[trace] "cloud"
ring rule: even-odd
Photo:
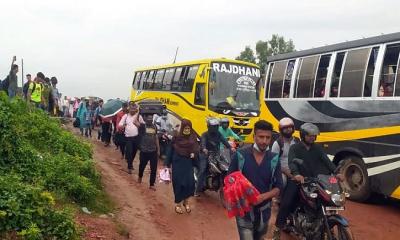
[[[41,70],[47,75],[59,77],[60,89],[64,94],[73,96],[96,95],[106,98],[117,97],[128,97],[134,69],[141,67],[168,63],[172,61],[176,47],[180,46],[178,61],[215,57],[235,58],[246,45],[254,46],[258,40],[267,40],[274,33],[293,39],[297,49],[303,49],[376,35],[398,31],[397,23],[400,17],[394,10],[400,8],[400,2],[386,0],[377,2],[370,0],[333,0],[329,1],[313,0],[262,1],[258,0],[241,1],[237,0],[212,0],[195,1],[191,0],[149,1],[100,1],[88,0],[82,1],[52,0],[30,1],[15,0],[1,2],[0,29],[0,79],[7,75],[12,55],[17,55],[18,59],[24,58],[24,71],[33,74]]]

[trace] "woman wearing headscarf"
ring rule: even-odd
[[[172,138],[172,150],[169,159],[172,163],[172,180],[175,199],[175,211],[179,214],[183,214],[183,207],[188,214],[191,210],[189,203],[189,198],[194,195],[195,187],[195,182],[193,168],[193,161],[198,154],[200,148],[197,140],[197,136],[192,127],[190,120],[182,119],[181,126],[179,133]]]

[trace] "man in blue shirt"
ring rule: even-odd
[[[259,120],[254,127],[254,144],[250,146],[238,150],[238,153],[233,156],[229,170],[229,174],[236,171],[241,171],[242,173],[260,193],[260,195],[256,205],[252,209],[252,210],[243,217],[236,217],[236,219],[239,235],[241,240],[260,240],[267,231],[268,223],[271,213],[271,199],[278,196],[282,187],[282,180],[281,169],[277,154],[271,152],[268,147],[271,141],[273,128],[271,124],[263,120]]]

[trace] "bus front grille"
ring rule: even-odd
[[[247,135],[251,134],[252,130],[251,128],[232,128],[232,129],[236,134],[243,135]]]

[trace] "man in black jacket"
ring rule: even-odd
[[[219,128],[219,120],[215,118],[208,118],[207,123],[208,131],[204,132],[201,137],[201,141],[200,148],[201,152],[198,161],[198,165],[197,167],[198,171],[197,175],[198,177],[196,189],[195,196],[199,196],[199,193],[204,191],[205,179],[207,172],[208,160],[209,154],[214,154],[220,157],[220,147],[222,143],[225,147],[234,151],[236,150],[231,147],[227,141],[218,130]]]
[[[319,134],[319,130],[317,126],[311,123],[305,123],[300,128],[300,132],[301,142],[292,145],[289,151],[288,158],[289,166],[293,179],[289,180],[283,196],[275,224],[276,228],[274,232],[273,240],[280,239],[280,230],[285,227],[287,218],[297,202],[298,190],[299,190],[298,183],[303,183],[305,177],[317,177],[318,174],[323,174],[328,175],[333,174],[335,170],[335,166],[323,151],[322,147],[315,144],[316,139]],[[300,159],[304,161],[301,167],[295,163],[294,159]],[[343,179],[343,175],[339,174],[336,176],[341,180]]]

